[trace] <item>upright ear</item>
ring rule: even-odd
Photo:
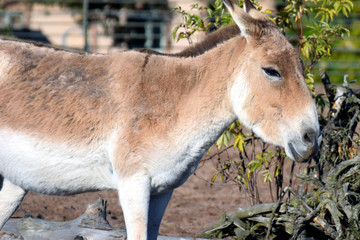
[[[244,0],[244,4],[243,7],[245,12],[248,13],[253,9],[256,10],[255,6],[248,0]]]
[[[263,14],[256,10],[255,6],[248,0],[244,0],[243,10],[235,4],[232,0],[223,0],[224,3],[234,20],[240,29],[241,33],[244,37],[247,37],[252,35],[256,33],[259,29],[259,20],[264,22],[271,22],[270,20],[266,18]]]

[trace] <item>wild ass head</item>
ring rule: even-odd
[[[241,55],[245,57],[235,69],[233,83],[230,92],[230,97],[235,112],[244,125],[250,128],[265,141],[284,147],[287,154],[291,159],[301,162],[305,161],[317,151],[318,145],[317,141],[319,133],[319,127],[316,107],[304,79],[303,65],[299,56],[277,27],[268,19],[254,8],[250,2],[245,0],[244,11],[229,0],[225,0],[224,2],[245,39],[245,46]]]

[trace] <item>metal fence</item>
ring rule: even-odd
[[[102,52],[106,52],[113,48],[149,48],[158,50],[162,50],[166,48],[168,43],[166,36],[169,36],[167,29],[171,20],[171,16],[167,1],[161,0],[157,0],[150,3],[139,4],[134,1],[127,0],[123,1],[111,1],[89,0],[80,1],[76,0],[56,1],[56,4],[34,4],[30,11],[26,13],[22,9],[21,2],[17,8],[4,9],[0,11],[0,29],[2,35],[11,35],[19,38],[43,42],[70,48],[83,49],[96,52],[100,50]],[[27,19],[26,14],[32,16]]]

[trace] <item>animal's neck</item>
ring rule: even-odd
[[[212,114],[218,114],[227,115],[232,118],[235,118],[232,105],[230,99],[230,91],[235,75],[234,71],[239,63],[239,58],[241,58],[242,48],[238,46],[233,46],[238,44],[240,39],[235,38],[200,56],[192,59],[188,62],[188,66],[193,68],[196,73],[194,77],[196,82],[195,86],[192,90],[192,94],[193,98],[188,98],[191,100],[197,105],[198,105],[197,110],[206,109],[205,114],[209,115]],[[188,104],[192,104],[189,101]]]
[[[230,123],[236,119],[230,99],[230,89],[234,76],[234,70],[242,51],[239,47],[235,48],[234,44],[239,44],[239,39],[229,40],[229,41],[210,51],[198,57],[185,59],[178,62],[174,61],[172,69],[176,69],[173,73],[176,77],[171,81],[178,86],[177,90],[181,92],[178,99],[179,101],[176,108],[177,115],[176,120],[181,126],[187,129],[191,129],[196,132],[210,131],[213,139],[216,138]]]
[[[234,76],[234,70],[239,63],[243,50],[241,37],[236,37],[195,58],[179,58],[159,56],[135,52],[128,52],[114,56],[112,69],[117,71],[108,73],[120,81],[114,81],[114,85],[110,86],[113,96],[118,96],[118,104],[125,109],[131,109],[125,122],[133,127],[134,134],[149,134],[155,137],[167,136],[171,137],[177,134],[184,134],[192,131],[201,132],[207,131],[211,128],[212,135],[220,134],[236,117],[230,99],[230,90]],[[119,118],[124,119],[124,115],[119,115]]]

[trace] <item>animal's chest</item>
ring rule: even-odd
[[[208,149],[213,143],[217,139],[217,134],[216,137],[210,136],[205,136],[205,139],[197,139],[197,138],[187,142],[183,145],[179,144],[177,146],[171,147],[166,151],[162,151],[162,154],[157,154],[156,153],[157,157],[153,157],[150,163],[149,167],[151,175],[151,185],[153,194],[164,192],[178,187],[182,185],[195,171],[202,157]]]
[[[195,172],[202,155],[197,157],[189,157],[181,159],[177,158],[170,160],[169,159],[169,163],[162,164],[161,166],[157,165],[152,169],[152,176],[151,181],[152,189],[152,193],[159,193],[167,191],[178,187],[182,185],[188,178],[191,174]]]

